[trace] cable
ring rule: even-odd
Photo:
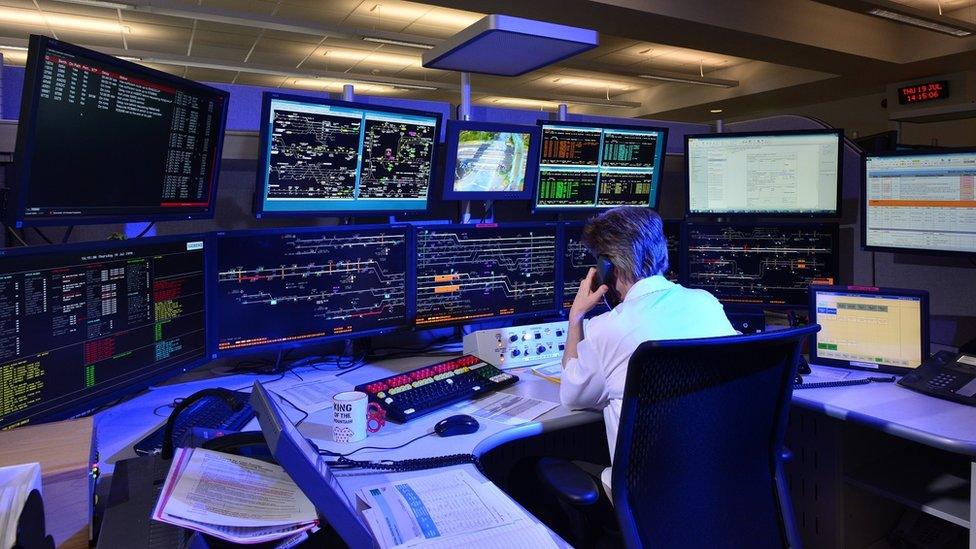
[[[871,251],[871,259],[872,287],[877,287],[876,272],[876,252]]]
[[[331,457],[348,457],[360,451],[368,449],[375,450],[396,450],[407,446],[421,439],[436,434],[433,432],[429,432],[416,437],[400,445],[392,447],[385,447],[367,446],[361,447],[347,453],[341,453],[318,449],[318,453],[321,455],[325,455]]]
[[[67,243],[73,231],[74,227],[73,225],[67,227],[61,241],[62,244]]]
[[[26,247],[30,245],[22,238],[20,234],[15,231],[12,227],[8,226],[7,227],[8,230],[19,243],[20,245]]]
[[[297,427],[308,418],[310,414],[308,412],[294,404],[293,402],[280,394],[274,391],[269,391],[281,400],[288,404],[304,416],[296,422],[294,422],[295,427]]]
[[[34,232],[39,236],[48,244],[53,244],[52,240],[49,239],[39,228],[35,227],[33,227]]]
[[[140,238],[146,235],[151,228],[155,225],[154,221],[148,224],[135,238]]]

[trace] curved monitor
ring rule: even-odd
[[[842,181],[843,131],[839,129],[689,135],[685,137],[687,212],[689,216],[736,216],[769,217],[773,216],[834,217],[840,214],[840,193]]]
[[[535,187],[540,134],[538,127],[488,122],[477,122],[452,120],[447,122],[447,161],[445,169],[443,199],[449,200],[530,200]]]
[[[893,153],[867,155],[863,157],[862,220],[862,242],[865,250],[913,253],[976,254],[976,194],[973,189],[976,178],[976,149],[952,151],[904,151]]]
[[[229,93],[225,91],[50,38],[32,35],[30,40],[16,148],[16,169],[8,218],[14,226],[154,221],[213,217]]]
[[[272,216],[360,214],[427,211],[429,190],[434,180],[438,140],[442,115],[437,113],[335,100],[266,92],[263,96],[258,173],[254,202],[255,215],[259,217]]]
[[[537,190],[534,195],[534,211],[583,211],[605,209],[621,206],[629,206],[657,208],[667,137],[667,128],[661,128],[633,125],[553,121],[538,121],[542,131],[542,145],[539,163]]]

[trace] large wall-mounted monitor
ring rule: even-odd
[[[863,167],[862,212],[862,244],[868,250],[916,253],[976,254],[976,150],[960,151],[907,151],[864,156]]]
[[[540,134],[538,127],[488,122],[480,122],[452,120],[447,122],[447,157],[445,170],[443,198],[447,200],[529,200],[535,188]]]
[[[258,230],[217,233],[212,277],[217,281],[212,294],[213,327],[218,355],[293,347],[340,338],[353,338],[391,332],[408,326],[412,312],[413,279],[410,253],[412,233],[407,225],[372,226],[353,226]]]
[[[799,223],[686,223],[684,274],[689,287],[708,290],[726,305],[735,306],[804,307],[808,300],[808,286],[815,284],[837,284],[839,276],[839,230],[837,224]]]
[[[842,180],[843,132],[839,129],[690,135],[685,138],[688,216],[743,216],[760,217],[775,216],[834,217],[840,215],[840,192]]]
[[[554,223],[541,224],[471,225],[424,225],[416,227],[416,252],[417,306],[416,325],[421,328],[436,326],[473,323],[487,320],[552,315],[557,314],[557,245],[558,225]]]
[[[435,177],[438,140],[442,115],[438,113],[318,98],[266,92],[263,97],[258,170],[254,207],[256,216],[365,214],[427,211],[429,193]]]
[[[154,221],[213,217],[228,98],[227,92],[50,38],[31,35],[17,138],[15,174],[7,217],[14,226]]]
[[[534,210],[539,211],[576,210],[581,211],[610,208],[620,206],[657,207],[668,129],[631,125],[615,125],[574,122],[539,121],[542,131],[542,144],[537,187],[534,197]]]
[[[201,235],[180,236],[0,250],[0,428],[71,417],[203,363],[207,358],[205,299],[205,238]]]

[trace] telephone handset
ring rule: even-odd
[[[621,302],[620,298],[615,288],[615,281],[614,268],[612,263],[608,257],[604,255],[600,255],[597,259],[596,272],[592,282],[591,291],[596,292],[601,285],[607,285],[608,290],[604,296],[605,301],[608,307],[612,309]]]

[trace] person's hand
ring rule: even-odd
[[[587,275],[581,282],[573,303],[570,310],[570,322],[577,321],[581,321],[588,312],[603,301],[605,295],[609,289],[607,285],[603,284],[595,291],[591,290],[594,279],[596,275],[596,269],[591,267]]]

